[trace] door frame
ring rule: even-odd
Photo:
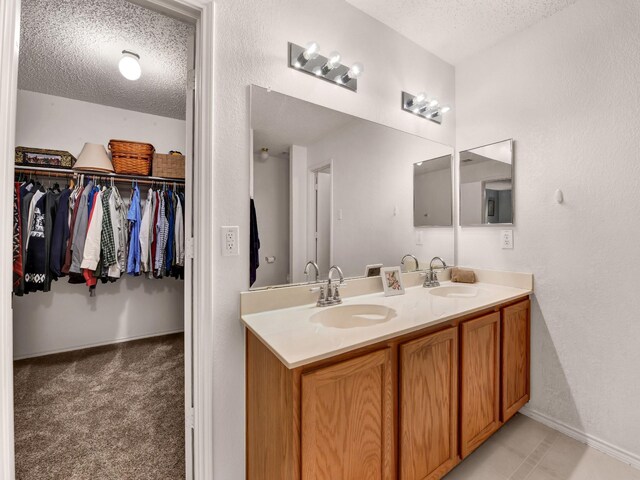
[[[307,178],[307,258],[317,260],[316,255],[317,242],[315,238],[316,228],[315,224],[317,212],[317,205],[316,176],[321,170],[330,169],[330,199],[329,254],[329,264],[334,266],[334,233],[335,229],[334,200],[334,160],[331,159],[324,163],[308,167]]]
[[[191,198],[186,200],[192,207],[191,222],[185,221],[187,261],[185,265],[185,276],[192,278],[191,282],[185,280],[185,320],[192,318],[192,322],[185,321],[185,339],[193,350],[193,372],[191,378],[185,378],[185,398],[193,399],[193,409],[185,409],[186,428],[193,424],[193,460],[186,470],[197,480],[213,478],[213,339],[212,313],[213,309],[213,247],[213,190],[208,187],[214,184],[214,114],[213,110],[214,86],[214,3],[210,0],[130,0],[136,3],[183,20],[191,19],[196,25],[196,56],[195,105],[193,113],[193,162],[187,162],[186,177],[192,179]],[[13,367],[12,260],[8,254],[0,256],[0,297],[0,480],[15,480]],[[0,5],[0,139],[0,153],[5,160],[14,158],[15,140],[18,64],[20,32],[20,0],[5,0]],[[0,199],[0,218],[8,219],[0,224],[0,251],[10,252],[12,243],[12,225],[8,220],[12,218],[13,196],[11,189],[3,189]],[[14,177],[14,166],[12,161],[2,161],[0,165],[0,185],[11,185]],[[191,332],[186,331],[191,322]]]

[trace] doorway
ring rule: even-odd
[[[202,413],[211,395],[211,387],[203,370],[201,358],[208,356],[200,351],[198,359],[193,353],[201,341],[209,345],[209,332],[202,332],[203,325],[196,320],[192,325],[190,319],[201,311],[202,305],[198,303],[199,292],[193,292],[192,279],[195,275],[204,280],[199,284],[206,288],[208,277],[194,267],[192,257],[200,252],[200,247],[193,240],[194,228],[191,207],[185,217],[187,261],[185,265],[184,298],[184,339],[185,359],[184,366],[180,368],[184,373],[184,415],[179,415],[187,420],[182,422],[184,431],[186,458],[184,469],[186,478],[194,478],[195,472],[201,472],[201,478],[205,478],[212,468],[208,453],[206,457],[201,452],[209,452],[211,429],[205,425],[200,432],[194,430],[195,422],[207,419],[210,413]],[[3,73],[0,90],[3,101],[3,126],[0,138],[0,145],[4,153],[12,152],[15,144],[15,114],[18,41],[13,42],[12,32],[18,32],[20,0],[9,1],[0,13],[2,23],[8,28],[3,31],[0,59]],[[0,302],[2,321],[0,328],[0,339],[3,353],[0,363],[0,380],[2,384],[2,397],[0,401],[0,478],[14,478],[13,438],[12,431],[13,332],[10,305],[3,296]],[[211,49],[213,10],[212,5],[202,6],[202,2],[176,2],[160,0],[136,0],[135,2],[172,17],[190,21],[195,26],[196,32],[191,59],[199,68],[188,76],[192,85],[211,86],[212,72],[212,61],[202,58],[202,44]],[[190,204],[194,205],[191,184],[194,172],[200,171],[200,181],[210,177],[211,171],[207,166],[202,167],[192,162],[204,152],[211,152],[211,139],[200,135],[194,140],[193,129],[210,131],[212,115],[210,100],[212,93],[210,89],[199,94],[196,103],[194,90],[187,93],[186,117],[185,121],[191,133],[189,139],[185,138],[184,152],[187,156],[186,177],[186,196]],[[8,161],[2,171],[3,182],[13,183],[13,165]],[[102,295],[104,302],[116,299],[110,295]],[[12,283],[4,277],[1,283],[5,288]],[[198,455],[193,458],[193,443],[197,444]],[[5,233],[10,226],[5,223],[1,227]],[[86,122],[90,123],[97,118],[87,117]],[[10,204],[2,204],[5,211]],[[80,304],[80,311],[86,307]]]

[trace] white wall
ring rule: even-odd
[[[242,244],[249,245],[249,124],[248,85],[254,83],[287,94],[452,145],[455,139],[454,68],[341,0],[269,0],[258,2],[250,0],[218,0],[216,4],[215,165],[215,181],[214,225],[240,225]],[[214,396],[215,448],[214,452],[215,478],[236,479],[244,477],[244,331],[240,324],[238,292],[248,289],[249,254],[242,249],[240,257],[218,257],[215,271],[217,289],[213,292],[215,308],[212,317],[215,324],[214,365]],[[317,40],[324,51],[341,50],[345,62],[362,61],[366,68],[357,94],[287,68],[287,41],[302,43]],[[426,90],[454,107],[441,126],[400,111],[401,89],[415,92]],[[220,252],[219,235],[215,235],[215,250]]]
[[[289,196],[289,206],[290,214],[289,218],[290,238],[289,245],[290,249],[289,256],[289,281],[296,283],[305,281],[304,268],[309,258],[307,254],[307,225],[306,221],[308,208],[308,191],[307,148],[299,145],[292,145],[290,149],[289,176],[290,181]]]
[[[332,160],[334,218],[333,227],[333,261],[342,268],[345,276],[363,276],[367,264],[381,263],[387,266],[397,266],[405,253],[415,254],[425,267],[433,256],[442,256],[448,263],[453,264],[454,244],[453,228],[440,229],[426,229],[424,245],[416,246],[413,216],[413,185],[414,163],[453,154],[453,148],[369,122],[355,121],[308,146],[308,164],[310,170]],[[437,230],[449,241],[433,243],[431,238]],[[341,210],[342,220],[338,217]],[[450,175],[447,183],[451,184]]]
[[[289,240],[290,236],[289,219],[289,160],[283,159],[271,156],[266,160],[262,160],[258,154],[254,158],[254,197],[260,242],[260,265],[257,271],[256,281],[253,286],[254,288],[287,283],[289,272]],[[265,257],[275,257],[275,263],[267,263]]]
[[[183,308],[184,296],[184,282],[173,279],[152,280],[127,276],[114,284],[97,283],[97,297],[91,298],[85,285],[69,285],[65,277],[53,283],[51,293],[38,292],[14,298],[14,357],[18,358],[182,330],[184,322]],[[158,152],[167,152],[172,149],[185,151],[186,126],[184,121],[156,116],[27,91],[18,91],[16,144],[21,146],[67,150],[77,156],[85,142],[108,144],[110,138],[135,140],[153,143]]]
[[[535,273],[535,298],[532,321],[532,390],[531,409],[627,451],[640,466],[640,409],[640,347],[640,294],[640,248],[640,193],[638,186],[640,175],[640,55],[640,3],[635,0],[584,0],[460,64],[456,70],[457,124],[457,147],[461,150],[511,137],[515,138],[515,250],[500,250],[499,242],[500,227],[466,227],[459,230],[459,262],[464,265]],[[553,199],[557,187],[564,191],[565,203],[559,206]]]
[[[167,153],[171,150],[185,151],[186,127],[185,121],[137,112],[28,91],[18,90],[16,142],[19,146],[66,150],[77,158],[85,142],[103,144],[106,148],[110,139],[119,139],[137,141],[153,144],[158,153]]]

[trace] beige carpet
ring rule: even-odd
[[[15,427],[17,480],[137,480],[184,480],[184,366],[183,335],[179,334],[25,360],[15,362]]]

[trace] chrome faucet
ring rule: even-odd
[[[319,273],[319,268],[316,262],[312,261],[308,261],[306,265],[305,264],[304,274],[308,276],[307,277],[308,279],[309,271],[309,267],[312,266],[315,270],[315,279],[316,283],[318,281]]]
[[[410,254],[405,254],[402,258],[400,263],[403,265],[405,264],[405,259],[408,258],[408,257],[413,259],[415,263],[415,269],[416,271],[419,270],[419,262],[417,258],[414,255]]]
[[[317,306],[328,306],[341,304],[342,302],[339,291],[339,287],[344,285],[344,276],[342,270],[336,265],[330,267],[328,274],[328,278],[326,286],[326,293],[322,286],[319,288],[320,294],[317,302]],[[332,273],[335,269],[339,276],[339,283],[335,285],[335,288],[332,288]]]
[[[443,269],[447,268],[446,262],[440,257],[435,256],[437,257],[433,257],[429,265],[429,270],[423,284],[423,288],[429,288],[436,287],[440,286],[437,276],[437,274],[434,270],[433,263],[435,261],[440,261]]]

